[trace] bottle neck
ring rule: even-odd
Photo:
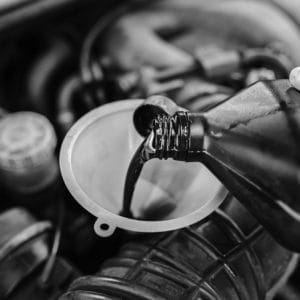
[[[154,121],[150,140],[152,148],[151,158],[167,159],[170,158],[181,161],[199,161],[199,155],[203,150],[204,128],[205,120],[202,114],[198,113],[193,113],[181,111],[172,116],[158,116]]]

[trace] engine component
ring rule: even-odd
[[[35,193],[43,189],[54,181],[58,175],[58,169],[54,154],[56,143],[56,137],[52,124],[43,116],[33,112],[16,112],[18,113],[8,114],[0,120],[0,179],[2,184],[10,189],[11,192],[15,192],[23,195]]]
[[[208,3],[204,1],[191,1],[183,6],[178,1],[166,1],[143,2],[128,2],[114,13],[108,14],[106,18],[99,21],[91,30],[85,41],[81,57],[81,71],[83,82],[87,85],[86,93],[96,103],[103,103],[110,99],[147,97],[154,94],[169,93],[182,87],[184,83],[181,77],[195,73],[209,79],[227,76],[227,83],[230,78],[238,91],[248,83],[247,74],[241,74],[238,87],[236,81],[236,71],[242,69],[245,73],[248,68],[270,68],[275,71],[274,78],[286,78],[289,71],[299,59],[295,51],[299,46],[298,29],[291,21],[289,17],[270,2],[246,1],[239,3],[235,1],[212,1]],[[271,24],[275,19],[280,29],[275,32]],[[267,20],[258,16],[257,11],[267,15]],[[236,26],[243,19],[248,24],[244,26]],[[165,80],[168,77],[176,78],[176,74],[181,80]],[[214,19],[218,19],[217,24],[210,21]],[[287,35],[280,31],[284,28]],[[289,7],[289,3],[282,6]],[[148,71],[149,67],[153,70]]]
[[[181,230],[151,237],[138,238],[138,242],[132,243],[124,246],[117,257],[106,261],[95,276],[89,276],[77,279],[71,286],[68,292],[59,300],[76,299],[173,299],[214,299],[243,300],[271,299],[276,292],[284,283],[293,269],[297,259],[295,255],[278,245],[254,220],[246,210],[234,199],[231,203],[227,203],[225,208],[214,213],[206,219],[190,227]]]
[[[104,91],[103,98],[105,95],[109,98],[116,99],[127,97],[143,98],[159,94],[168,94],[183,89],[186,82],[193,76],[202,80],[219,82],[227,84],[227,91],[231,88],[240,89],[249,83],[249,75],[253,70],[257,70],[261,73],[271,72],[270,79],[278,79],[287,78],[293,66],[291,60],[281,51],[270,46],[265,48],[253,48],[241,50],[228,50],[216,47],[200,48],[196,49],[193,58],[194,59],[185,65],[161,69],[157,69],[148,67],[142,67],[136,71],[118,73],[108,68],[104,69],[100,79],[94,79],[94,87],[99,94],[100,89]],[[237,77],[236,74],[240,74],[238,80],[227,80],[233,76]],[[99,98],[98,101],[103,101]]]
[[[1,278],[0,283],[0,295],[1,299],[7,299],[8,296],[10,300],[25,299],[30,299],[34,300],[43,299],[56,299],[68,286],[70,282],[80,275],[78,271],[63,258],[51,256],[51,244],[53,228],[51,224],[47,221],[37,222],[26,210],[19,208],[15,208],[4,212],[0,215],[0,274]],[[45,266],[50,257],[52,258],[51,267],[49,275],[46,282],[42,282],[42,276]]]
[[[86,256],[90,256],[94,259],[101,259],[100,255],[95,253],[99,247],[99,239],[92,233],[92,227],[94,220],[91,216],[81,210],[66,192],[59,174],[57,159],[54,152],[56,145],[56,137],[53,126],[43,115],[32,112],[18,112],[5,115],[0,121],[0,173],[1,191],[6,197],[6,201],[2,200],[2,205],[8,207],[15,205],[20,205],[24,206],[41,219],[48,219],[55,223],[60,212],[57,207],[62,205],[66,206],[62,229],[62,234],[63,238],[61,244],[63,252],[76,261]],[[80,242],[81,238],[85,240],[85,244]],[[83,265],[89,265],[86,261]]]
[[[119,77],[111,78],[111,81],[116,81],[112,85],[120,94],[128,96],[135,92],[137,97],[147,97],[154,95],[165,93],[182,88],[185,84],[183,80],[188,76],[189,80],[191,75],[210,81],[219,81],[228,79],[233,74],[239,72],[245,73],[246,75],[241,76],[241,81],[250,72],[256,68],[268,70],[273,73],[273,79],[280,79],[287,78],[290,70],[292,69],[292,63],[288,57],[278,50],[270,48],[263,48],[240,50],[227,50],[215,47],[201,48],[195,50],[194,61],[186,65],[160,70],[144,68],[134,72],[129,72]],[[239,85],[243,86],[244,82]],[[111,76],[106,74],[108,78]]]

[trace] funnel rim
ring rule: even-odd
[[[99,219],[103,218],[111,226],[133,231],[138,232],[160,232],[173,230],[185,227],[194,224],[207,216],[219,207],[227,195],[227,191],[221,183],[216,179],[219,184],[216,195],[196,210],[190,213],[180,217],[167,220],[137,220],[124,217],[113,213],[91,200],[79,184],[74,174],[72,164],[71,164],[74,145],[82,132],[97,120],[112,113],[127,110],[132,110],[142,103],[143,99],[136,99],[134,100],[125,100],[117,101],[103,105],[89,112],[78,120],[71,128],[64,139],[60,150],[59,161],[62,177],[69,191],[77,202],[90,213]]]

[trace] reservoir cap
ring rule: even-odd
[[[56,144],[56,138],[54,130],[50,122],[43,116],[37,113],[31,112],[16,112],[8,115],[0,120],[0,168],[4,168],[10,170],[19,170],[31,168],[41,164],[48,159],[51,154],[53,154]]]
[[[15,112],[7,115],[0,120],[0,178],[1,182],[8,186],[13,187],[14,190],[19,190],[28,192],[41,188],[51,181],[57,175],[57,164],[55,160],[54,153],[57,141],[54,129],[52,125],[47,118],[40,114],[33,112]]]

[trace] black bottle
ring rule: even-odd
[[[203,114],[180,111],[171,116],[166,114],[156,114],[150,129],[148,120],[144,124],[135,122],[138,132],[150,132],[147,149],[152,149],[151,158],[165,159],[169,158],[189,162],[199,161],[205,164],[224,184],[250,211],[281,244],[294,251],[300,252],[300,118],[300,93],[292,87],[288,80],[276,80],[256,83],[218,106]],[[136,120],[142,120],[135,115]],[[142,125],[149,128],[141,128]]]

